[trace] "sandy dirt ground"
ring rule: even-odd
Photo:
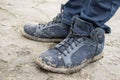
[[[112,29],[112,33],[110,34],[106,34],[106,42],[104,52],[104,58],[96,62],[89,65],[80,71],[76,73],[68,75],[61,74],[57,74],[45,71],[39,68],[34,62],[34,58],[35,58],[42,52],[55,45],[55,43],[47,43],[37,42],[24,38],[21,34],[21,28],[22,30],[24,24],[27,23],[44,23],[50,21],[60,11],[60,7],[61,3],[64,3],[68,0],[0,0],[0,80],[120,80],[120,8],[117,12],[113,18],[107,23]]]

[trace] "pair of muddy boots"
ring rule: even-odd
[[[78,17],[75,17],[71,26],[66,25],[61,22],[60,18],[58,18],[47,24],[31,25],[25,25],[23,31],[25,36],[31,39],[42,41],[53,41],[58,42],[61,40],[63,40],[62,41],[53,48],[48,50],[40,55],[37,59],[36,62],[40,67],[46,70],[59,73],[63,73],[67,74],[79,71],[81,69],[87,65],[88,64],[97,60],[101,59],[103,56],[102,52],[104,47],[104,30],[100,28],[98,28],[92,24],[83,20]],[[64,40],[61,39],[66,38]]]

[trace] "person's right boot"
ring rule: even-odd
[[[70,25],[68,25],[64,23],[63,24],[62,17],[62,13],[63,7],[61,7],[61,13],[54,18],[53,21],[51,21],[45,24],[26,24],[23,29],[22,31],[23,35],[24,36],[30,39],[38,41],[51,42],[59,42],[65,38],[68,34],[69,33]]]
[[[92,62],[96,61],[102,58],[103,55],[102,52],[104,48],[104,40],[105,42],[104,30],[100,28],[96,28],[98,27],[93,25],[93,24],[83,20],[78,17],[73,20],[73,23],[71,27],[69,35],[61,42],[54,47],[41,54],[40,55],[37,59],[36,62],[40,67],[46,70],[59,73],[71,73],[76,72],[83,68],[84,67],[88,64]]]

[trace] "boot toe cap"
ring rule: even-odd
[[[36,25],[30,24],[26,24],[24,27],[24,32],[30,35],[34,36],[34,34],[36,30]]]

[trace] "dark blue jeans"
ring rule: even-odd
[[[101,27],[108,33],[110,32],[110,28],[106,25],[105,24],[115,13],[119,7],[120,5],[120,0],[70,0],[64,5],[64,9],[62,18],[63,22],[69,25],[70,23],[71,25],[72,17],[77,15],[82,19],[94,24],[95,26],[100,27]]]

